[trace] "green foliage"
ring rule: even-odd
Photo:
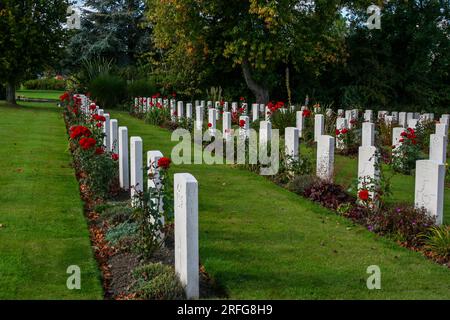
[[[220,87],[211,87],[210,89],[206,90],[206,96],[208,100],[208,101],[212,101],[214,103],[218,101],[222,101],[223,97],[222,96],[222,88]]]
[[[127,89],[129,98],[142,97],[149,97],[159,90],[156,82],[154,78],[149,78],[151,79],[144,79],[132,81],[129,83]]]
[[[165,123],[171,121],[170,108],[166,108],[152,107],[145,115],[145,122],[154,125],[158,126],[162,126]]]
[[[108,206],[103,205],[102,207],[97,206],[95,211],[101,213],[102,218],[107,219],[109,223],[114,224],[118,224],[123,223],[129,220],[132,214],[132,208],[130,208],[127,203],[126,205],[106,205]]]
[[[118,246],[123,240],[127,240],[136,238],[138,226],[136,223],[131,222],[124,222],[119,224],[108,229],[105,239],[113,246]]]
[[[134,277],[136,280],[135,289],[139,297],[143,299],[154,300],[178,300],[185,299],[184,289],[173,268],[159,263],[152,263],[136,268],[133,272]]]
[[[416,161],[422,158],[420,144],[417,143],[416,136],[414,131],[408,128],[408,130],[405,130],[400,140],[401,144],[392,150],[392,161],[391,165],[394,171],[408,175],[412,173],[416,165]]]
[[[25,81],[23,84],[24,87],[29,90],[57,90],[62,91],[66,89],[66,84],[64,80],[59,80],[52,78],[44,78],[42,79],[37,79]]]
[[[280,135],[284,136],[285,132],[285,128],[290,127],[296,127],[296,111],[292,111],[290,108],[282,110],[284,111],[283,113],[280,109],[272,114],[271,117],[272,128],[275,129],[279,129],[280,131]]]
[[[51,67],[61,55],[61,48],[64,44],[66,32],[62,25],[66,20],[67,1],[63,0],[25,0],[21,1],[11,0],[2,0],[0,3],[0,82],[10,84],[13,88],[24,79],[34,77],[36,73],[41,72],[47,67]]]
[[[450,226],[442,226],[440,227],[435,227],[431,228],[429,233],[425,237],[425,245],[426,249],[434,253],[440,257],[448,259],[450,256]]]
[[[111,75],[100,75],[92,80],[89,85],[88,89],[91,94],[91,97],[102,107],[111,109],[116,107],[122,102],[126,99],[126,81],[125,81],[119,77]]]
[[[81,60],[81,67],[78,73],[77,78],[81,85],[86,87],[95,79],[102,76],[107,76],[111,74],[114,67],[113,60],[102,57],[94,57],[89,59],[85,58]]]

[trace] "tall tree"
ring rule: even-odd
[[[90,59],[96,57],[101,57],[114,60],[118,64],[122,66],[131,65],[135,63],[141,54],[145,52],[150,44],[150,38],[151,30],[148,23],[146,23],[144,18],[145,0],[86,0],[82,11],[81,30],[76,31],[71,38],[68,48],[69,56],[74,64],[78,64],[81,59]]]
[[[18,83],[28,77],[40,72],[46,67],[52,65],[60,54],[65,38],[65,31],[62,24],[66,21],[66,13],[68,5],[67,1],[63,0],[0,0],[0,81],[6,85],[6,98],[8,102],[15,104],[15,90]]]
[[[163,51],[163,67],[195,77],[203,67],[218,61],[226,61],[231,66],[240,68],[244,79],[248,87],[255,96],[257,101],[263,103],[268,102],[270,92],[279,82],[280,77],[287,75],[291,66],[296,70],[307,68],[312,69],[318,74],[324,64],[337,61],[343,57],[344,29],[338,25],[342,21],[339,9],[341,1],[333,0],[300,1],[284,0],[174,0],[167,1],[149,0],[149,15],[154,25],[155,44]],[[280,69],[287,72],[280,73]]]

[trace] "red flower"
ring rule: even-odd
[[[212,123],[208,123],[208,127],[211,128],[212,127]]]
[[[406,137],[407,136],[407,132],[405,131],[401,133],[402,138],[403,137]]]
[[[99,122],[95,125],[99,128],[100,128],[104,125],[100,122]]]
[[[400,143],[403,143],[404,141],[403,137],[402,139],[399,140]]]
[[[240,97],[240,101],[245,102],[245,98],[244,97]]]
[[[348,133],[348,129],[345,128],[341,130],[342,135],[343,134],[347,134]]]
[[[337,137],[340,133],[340,130],[336,129],[335,133]]]
[[[90,103],[89,109],[92,111],[96,110],[96,106],[97,108],[96,104],[92,103],[91,105]]]
[[[311,111],[306,109],[304,110],[303,111],[302,116],[306,118],[311,116]]]
[[[365,189],[360,191],[359,191],[358,195],[359,199],[363,201],[367,201],[369,198],[369,191]]]
[[[97,147],[95,152],[97,155],[101,155],[104,154],[105,151],[104,148],[100,147]]]
[[[353,125],[357,123],[357,120],[355,119],[351,119],[350,121],[350,125],[351,124]]]
[[[112,153],[111,157],[114,161],[118,161],[119,159],[119,155],[115,153]]]
[[[246,122],[245,120],[241,119],[239,122],[239,126],[242,128],[245,126]]]
[[[225,103],[224,100],[221,100],[220,102],[220,106],[222,106],[223,107]]]
[[[71,127],[69,131],[71,140],[79,138],[83,136],[86,137],[90,137],[92,134],[90,130],[86,127],[82,126],[73,126],[75,127]]]
[[[174,91],[172,94],[173,99],[174,98],[176,97],[176,93]]]
[[[93,119],[97,121],[105,122],[106,120],[107,119],[103,116],[102,116],[95,114],[94,116],[93,114]]]
[[[70,96],[69,93],[65,92],[64,94],[59,97],[61,102],[65,101],[69,101],[70,100]]]
[[[96,140],[92,138],[81,138],[79,142],[80,147],[84,150],[88,150],[95,146],[96,144]]]
[[[163,157],[159,159],[157,164],[159,168],[165,169],[165,170],[169,169],[171,163],[171,159],[166,157]]]

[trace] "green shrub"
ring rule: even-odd
[[[55,90],[62,91],[66,89],[66,82],[63,80],[59,80],[52,78],[45,78],[41,79],[37,79],[31,80],[26,81],[23,85],[26,89],[31,90]]]
[[[445,259],[450,258],[450,226],[442,226],[440,227],[435,227],[431,228],[430,233],[425,236],[425,245],[426,249]]]
[[[103,108],[107,108],[109,109],[117,107],[118,105],[126,99],[126,81],[117,76],[109,75],[100,75],[90,82],[88,90],[95,101]]]
[[[139,298],[153,300],[176,300],[185,299],[184,289],[177,276],[174,269],[172,267],[164,265],[160,263],[152,263],[137,268],[132,272],[136,280],[135,289]]]
[[[113,224],[117,224],[125,222],[131,217],[133,210],[127,205],[113,205],[106,208],[101,212],[100,212],[102,217],[106,219],[111,223]]]
[[[122,240],[135,238],[137,231],[138,226],[137,223],[124,222],[124,223],[119,224],[116,226],[109,229],[106,234],[106,240],[113,246],[117,246]]]
[[[302,195],[304,194],[305,190],[309,188],[314,184],[318,182],[319,178],[313,175],[298,175],[293,178],[287,185],[288,190],[295,193]]]
[[[152,79],[144,79],[140,80],[137,80],[129,83],[127,87],[127,93],[129,98],[140,97],[149,97],[153,95],[158,91],[156,82]]]

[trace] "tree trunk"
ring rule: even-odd
[[[264,87],[256,82],[254,80],[251,74],[251,71],[249,65],[247,61],[244,61],[241,66],[243,71],[244,77],[248,87],[256,97],[256,103],[261,104],[268,104],[269,100],[269,94],[268,89]]]
[[[14,84],[10,82],[6,85],[6,101],[11,104],[16,104],[16,91],[15,84]]]

